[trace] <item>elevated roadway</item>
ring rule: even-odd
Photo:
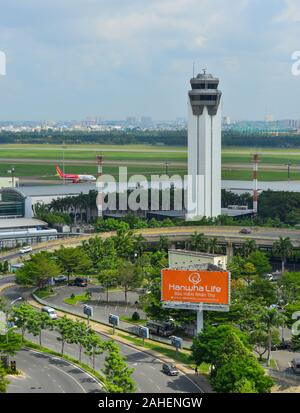
[[[158,228],[151,228],[135,230],[135,234],[140,234],[149,242],[157,242],[163,236],[167,237],[171,244],[175,244],[178,242],[187,242],[195,232],[204,234],[204,236],[217,239],[220,243],[226,244],[228,251],[228,255],[231,256],[233,252],[233,245],[239,246],[248,239],[252,239],[256,241],[257,245],[264,247],[271,248],[274,242],[278,241],[280,237],[288,237],[295,248],[300,248],[300,230],[294,229],[278,228],[256,227],[251,227],[251,234],[240,234],[242,227],[234,226],[179,226],[178,227]],[[70,238],[60,239],[43,243],[37,244],[33,246],[34,251],[49,250],[59,249],[61,245],[73,247],[81,244],[85,240],[98,236],[104,239],[116,234],[113,232],[105,232],[107,233],[87,234]],[[18,260],[20,256],[18,250],[3,252],[0,256],[0,260]]]

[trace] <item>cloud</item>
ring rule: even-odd
[[[300,21],[300,5],[299,0],[284,0],[284,8],[282,12],[275,18],[275,21],[280,22],[289,22],[293,23],[298,22]]]
[[[1,93],[7,104],[0,106],[0,116],[14,118],[14,112],[18,107],[25,117],[79,117],[93,111],[111,118],[147,112],[154,117],[172,117],[184,115],[186,110],[186,94],[194,60],[198,71],[202,66],[220,77],[226,102],[232,102],[228,108],[231,116],[255,117],[259,111],[257,103],[257,90],[263,96],[270,96],[270,100],[276,101],[279,91],[272,92],[272,84],[290,91],[290,54],[299,48],[299,25],[295,24],[300,18],[298,0],[99,0],[27,0],[23,2],[19,0],[0,0],[0,49],[6,53],[8,64],[7,76],[1,78]],[[297,105],[285,105],[285,111],[291,110],[295,112]],[[290,101],[286,95],[285,102]]]

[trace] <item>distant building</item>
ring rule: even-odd
[[[270,114],[266,114],[268,115],[265,115],[265,119],[264,120],[269,123],[269,122],[273,122],[274,120],[274,115]]]
[[[216,266],[225,270],[227,269],[227,256],[219,254],[212,254],[201,252],[185,250],[176,249],[172,249],[168,251],[169,264],[169,268],[186,269],[192,269],[198,266],[196,265],[210,264]]]
[[[18,187],[19,185],[19,178],[17,177],[0,177],[0,190],[1,188],[10,187]]]

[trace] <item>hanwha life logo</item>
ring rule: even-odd
[[[199,273],[195,272],[196,273],[191,273],[188,278],[189,278],[189,281],[195,285],[199,284],[201,281],[201,277]]]

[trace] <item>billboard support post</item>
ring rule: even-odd
[[[197,334],[201,333],[203,329],[203,310],[198,310],[197,313]]]

